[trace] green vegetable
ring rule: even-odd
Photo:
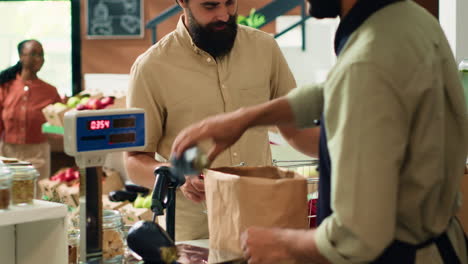
[[[143,205],[143,208],[151,209],[152,199],[152,195],[150,194],[151,195],[147,195],[145,198],[142,207]]]
[[[134,207],[137,208],[144,208],[143,206],[145,199],[144,197],[140,196],[139,196],[135,199],[134,203]]]
[[[259,28],[265,24],[266,19],[264,15],[256,13],[256,9],[252,8],[254,9],[251,9],[249,16],[247,17],[240,15],[238,15],[238,19],[237,20],[238,24],[249,26],[255,28]]]

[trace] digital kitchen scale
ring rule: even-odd
[[[129,108],[131,109],[122,109],[70,111],[64,115],[64,143],[65,153],[75,158],[76,163],[80,168],[80,263],[102,263],[102,177],[97,174],[96,166],[103,166],[107,153],[126,151],[143,151],[147,143],[146,137],[147,133],[146,127],[147,121],[143,109]]]
[[[81,168],[92,167],[103,165],[104,159],[106,154],[111,152],[128,151],[137,151],[142,150],[146,147],[145,134],[145,115],[143,109],[130,108],[130,109],[93,110],[75,111],[70,111],[65,114],[64,121],[64,141],[65,153],[76,158],[77,165]]]

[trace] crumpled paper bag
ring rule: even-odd
[[[307,212],[307,183],[304,177],[292,171],[285,170],[275,167],[228,167],[205,170],[205,188],[210,238],[210,249],[226,251],[241,255],[240,237],[243,231],[252,226],[304,229],[308,228]]]

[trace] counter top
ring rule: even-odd
[[[12,225],[45,220],[60,218],[65,217],[67,213],[67,206],[63,204],[55,203],[46,201],[38,200],[34,200],[34,202],[32,205],[20,206],[10,206],[8,210],[0,212],[0,226]]]

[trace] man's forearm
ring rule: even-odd
[[[282,233],[283,243],[288,249],[293,258],[300,261],[300,263],[328,264],[332,264],[325,257],[321,255],[317,247],[315,240],[315,229],[309,230],[303,230],[285,229]]]
[[[278,128],[282,135],[293,148],[299,151],[308,156],[316,158],[318,157],[320,127],[304,129],[298,129],[294,127],[286,126],[279,126]]]
[[[294,116],[292,110],[286,97],[282,97],[277,99],[261,104],[254,106],[240,109],[238,113],[245,119],[247,123],[247,127],[262,126],[275,125],[279,126],[283,125],[287,125],[294,126]]]
[[[128,176],[133,183],[152,189],[154,186],[155,177],[153,172],[157,167],[164,166],[169,166],[169,163],[163,163],[159,162],[154,159],[154,153],[134,152],[126,152],[125,155],[125,165]]]

